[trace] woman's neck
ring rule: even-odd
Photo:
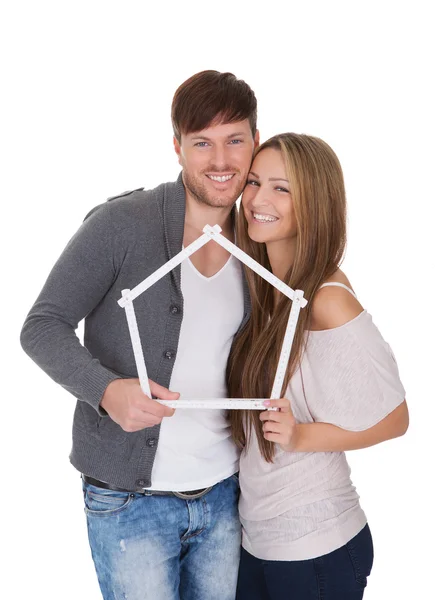
[[[281,280],[284,281],[285,277],[292,265],[293,265],[296,251],[296,237],[275,241],[271,242],[266,242],[266,249],[273,274]]]

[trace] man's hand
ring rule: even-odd
[[[289,400],[283,398],[278,400],[265,401],[264,405],[273,408],[277,408],[280,410],[276,411],[265,410],[267,411],[260,413],[260,420],[263,421],[263,434],[265,439],[278,444],[285,451],[293,451],[296,444],[296,420],[292,412]]]
[[[116,379],[110,383],[106,389],[101,401],[100,405],[108,414],[113,421],[120,425],[123,430],[127,432],[135,432],[160,423],[164,417],[169,417],[173,415],[175,410],[161,404],[155,400],[150,398],[143,393],[138,379]],[[163,400],[175,400],[179,398],[179,394],[170,391],[149,379],[150,388],[153,395]]]

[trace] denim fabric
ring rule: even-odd
[[[236,599],[241,600],[361,600],[373,562],[373,544],[369,527],[367,524],[355,537],[342,547],[328,554],[312,559],[301,561],[269,561],[257,559],[242,549]]]
[[[234,600],[240,552],[241,534],[237,506],[239,491],[238,479],[235,475],[215,485],[205,496],[194,500],[185,500],[172,496],[156,496],[106,490],[83,482],[84,497],[89,539],[93,558],[104,600]]]

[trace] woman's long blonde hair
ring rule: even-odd
[[[258,147],[253,158],[267,148],[278,150],[283,158],[293,204],[297,228],[296,251],[293,263],[284,280],[293,289],[302,289],[309,304],[301,310],[281,394],[282,398],[291,378],[299,366],[306,339],[305,331],[310,329],[311,311],[311,301],[318,287],[337,270],[343,258],[346,242],[346,202],[343,175],[339,160],[331,148],[322,140],[311,136],[292,133],[285,133],[273,137]],[[244,268],[251,296],[252,313],[247,324],[234,341],[227,366],[227,378],[229,397],[240,398],[269,398],[271,392],[292,301],[283,295],[275,305],[274,298],[274,288],[261,277],[248,268]],[[230,421],[234,440],[240,448],[244,448],[249,441],[253,426],[263,457],[269,462],[273,462],[274,444],[264,439],[258,411],[230,411]],[[265,244],[253,242],[249,237],[247,221],[241,209],[237,224],[237,238],[239,247],[266,268],[271,271]]]

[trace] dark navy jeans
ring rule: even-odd
[[[263,560],[257,559],[242,549],[236,600],[361,600],[373,562],[373,544],[369,527],[367,524],[355,537],[342,547],[330,553],[314,559],[293,562]]]
[[[237,506],[239,491],[238,477],[234,475],[216,485],[206,494],[198,499],[186,500],[173,496],[155,496],[113,491],[96,487],[84,482],[83,488],[90,546],[104,600],[234,600],[235,596],[240,551],[241,531]]]

